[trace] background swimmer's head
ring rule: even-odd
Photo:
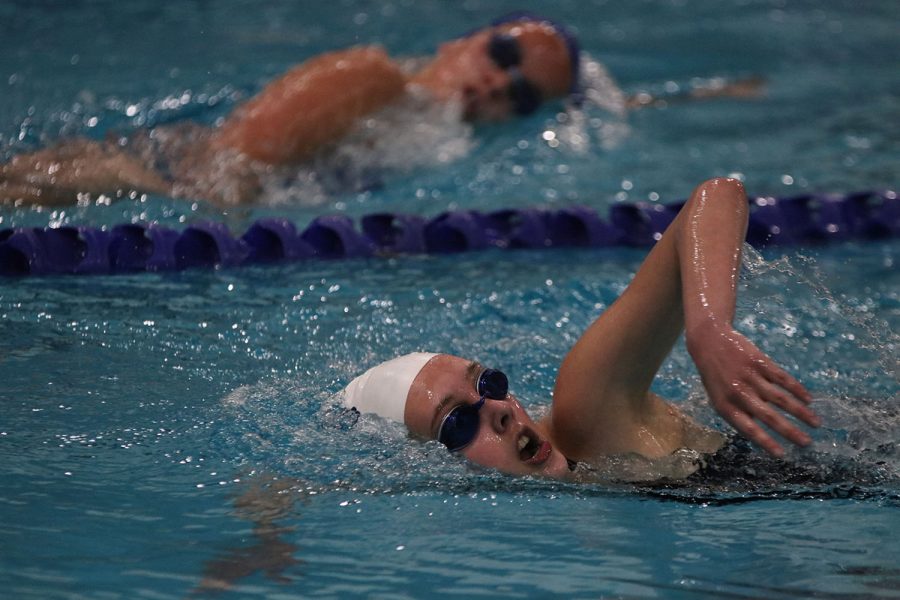
[[[545,427],[532,421],[516,398],[508,392],[505,376],[476,362],[445,354],[414,353],[382,363],[353,380],[344,391],[344,404],[363,412],[373,413],[405,424],[412,435],[425,440],[437,439],[475,464],[510,474],[563,478],[570,474],[566,458],[551,444]]]
[[[497,20],[488,27],[442,45],[433,61],[413,78],[413,82],[425,87],[437,100],[460,102],[467,120],[500,120],[516,114],[523,115],[530,114],[544,101],[571,93],[577,89],[578,58],[579,50],[573,36],[561,26],[541,17],[525,13],[517,13]]]

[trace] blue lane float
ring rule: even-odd
[[[125,273],[225,267],[299,260],[355,258],[429,253],[442,254],[497,248],[510,249],[536,249],[570,247],[650,246],[658,240],[683,205],[684,201],[668,204],[636,203],[612,205],[606,220],[589,207],[575,206],[552,210],[536,208],[508,209],[485,213],[473,210],[446,212],[429,219],[416,215],[381,213],[364,216],[360,221],[361,231],[347,215],[318,216],[302,231],[287,219],[269,218],[257,220],[241,237],[234,237],[222,222],[196,222],[179,231],[152,223],[129,223],[106,229],[77,226],[50,228],[16,228],[0,230],[0,276]],[[857,192],[844,195],[807,195],[751,198],[747,241],[757,247],[900,237],[900,200],[894,190]]]

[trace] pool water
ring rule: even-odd
[[[355,420],[338,408],[333,395],[360,370],[398,353],[428,348],[473,357],[509,373],[513,391],[534,411],[546,410],[559,360],[591,320],[621,293],[645,253],[629,249],[530,251],[307,263],[226,270],[120,276],[5,279],[0,285],[0,589],[9,598],[171,598],[205,594],[227,583],[226,597],[411,597],[842,598],[897,597],[900,586],[900,420],[897,337],[900,315],[899,244],[885,241],[748,253],[738,309],[737,326],[809,387],[826,422],[809,450],[792,450],[788,458],[821,476],[798,484],[759,474],[700,488],[558,483],[516,479],[470,468],[435,444],[411,441],[399,427],[367,416]],[[336,2],[311,9],[292,3],[24,3],[1,1],[0,6],[0,129],[5,157],[67,135],[102,136],[106,131],[187,117],[211,123],[273,75],[314,52],[377,39],[396,54],[427,54],[441,39],[523,5],[576,25],[584,46],[629,92],[702,77],[764,74],[770,94],[755,102],[726,101],[648,110],[622,117],[588,105],[579,134],[591,140],[586,148],[571,144],[571,118],[550,107],[523,121],[473,130],[448,124],[434,134],[463,149],[445,164],[434,155],[407,169],[387,169],[377,189],[327,191],[310,200],[291,189],[254,207],[226,210],[153,195],[54,210],[1,207],[0,225],[105,224],[153,218],[175,226],[200,218],[224,219],[238,232],[259,215],[282,214],[302,224],[318,213],[341,212],[356,216],[385,209],[434,214],[448,208],[586,204],[602,209],[619,201],[677,199],[707,176],[741,173],[751,193],[784,195],[812,190],[837,192],[895,186],[898,158],[897,7],[892,3],[713,2],[543,3]],[[661,371],[655,388],[702,422],[726,429],[704,401],[699,379],[682,344]],[[550,146],[547,130],[566,143]]]

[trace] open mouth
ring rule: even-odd
[[[464,93],[463,104],[463,119],[467,121],[475,120],[479,114],[479,103],[474,90],[467,88]]]
[[[533,430],[527,428],[522,431],[517,441],[519,458],[524,462],[535,465],[544,463],[549,458],[552,448],[549,442],[541,439]]]

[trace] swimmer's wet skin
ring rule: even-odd
[[[411,433],[423,439],[436,439],[445,445],[450,452],[459,452],[477,464],[498,468],[504,472],[523,475],[541,475],[564,479],[570,471],[569,462],[557,451],[539,425],[533,422],[516,399],[508,391],[508,380],[502,372],[485,368],[476,362],[445,354],[413,353],[384,362],[370,369],[352,381],[343,392],[344,405],[362,412],[375,414],[407,425]]]
[[[267,192],[267,181],[296,173],[296,168],[325,155],[350,136],[362,119],[413,101],[450,109],[466,121],[496,121],[531,114],[548,100],[569,96],[577,102],[581,98],[579,46],[573,34],[560,24],[531,13],[516,13],[494,21],[491,25],[441,45],[435,55],[420,70],[411,73],[375,44],[330,52],[308,59],[275,80],[225,118],[220,128],[184,123],[138,131],[114,140],[67,139],[37,152],[19,154],[0,168],[0,201],[41,205],[65,205],[87,197],[120,197],[132,192],[205,200],[226,206],[255,201]],[[710,97],[735,95],[735,90],[723,89],[709,91]],[[650,105],[652,98],[646,98],[631,107]]]
[[[747,201],[740,183],[730,179],[715,179],[702,183],[646,259],[625,292],[588,328],[563,361],[556,383],[551,415],[535,423],[509,391],[505,375],[461,358],[444,354],[413,353],[375,366],[349,384],[344,392],[344,405],[404,423],[413,435],[426,439],[436,439],[474,463],[510,474],[566,479],[572,477],[572,462],[603,466],[609,457],[636,456],[665,463],[683,449],[699,454],[712,454],[723,446],[724,436],[700,426],[650,390],[653,377],[684,329],[688,350],[697,366],[713,407],[744,437],[778,458],[785,452],[762,425],[792,443],[805,447],[811,438],[781,412],[786,413],[815,428],[821,421],[808,406],[812,398],[802,386],[732,327],[742,244],[747,228]],[[671,472],[682,478],[698,468],[680,465]],[[645,479],[639,472],[620,477]]]
[[[430,353],[413,353],[390,360],[374,367],[353,381],[344,391],[344,402],[350,408],[381,415],[399,422],[405,422],[406,405],[413,383],[426,364],[439,355]],[[474,403],[458,403],[452,394],[440,399],[428,430],[435,431],[434,438],[446,446],[451,453],[461,451],[467,447],[477,438],[481,425],[480,413],[487,400],[500,401],[510,401],[507,376],[499,370],[485,368],[473,361],[465,365],[465,380],[473,382],[478,401]],[[528,427],[523,427],[518,435],[516,444],[520,459],[525,463],[535,465],[543,464],[549,457],[551,449],[549,442],[542,441],[539,435]]]
[[[291,69],[227,116],[220,128],[207,128],[175,143],[155,146],[149,154],[133,152],[136,144],[70,139],[36,153],[18,155],[7,165],[0,165],[0,200],[52,205],[74,203],[79,194],[116,196],[121,190],[203,199],[226,205],[252,201],[260,195],[266,175],[274,168],[300,165],[345,137],[362,118],[395,104],[404,96],[427,98],[430,102],[458,106],[463,117],[470,121],[494,121],[534,112],[545,101],[567,95],[577,84],[578,46],[564,27],[537,16],[523,13],[442,45],[434,58],[416,73],[409,74],[379,46],[357,47],[318,55]],[[178,125],[153,129],[153,135],[182,137],[184,131]],[[165,174],[159,165],[168,165]]]

